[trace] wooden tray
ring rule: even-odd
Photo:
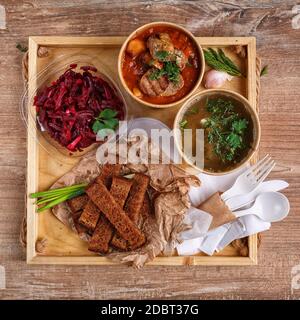
[[[68,228],[61,223],[49,210],[40,214],[35,213],[36,208],[33,200],[27,200],[27,263],[34,264],[70,264],[99,265],[114,264],[111,261],[88,251],[87,244]],[[121,37],[29,37],[29,74],[28,93],[30,98],[37,87],[36,75],[50,63],[61,55],[78,54],[97,56],[112,72],[111,76],[117,81],[117,58],[120,47],[125,38]],[[38,133],[34,119],[28,116],[28,151],[27,190],[28,194],[40,190],[44,190],[48,188],[60,177],[72,168],[81,159],[78,157],[68,157],[59,152],[40,136],[43,147],[37,142]],[[238,92],[246,97],[254,108],[257,108],[256,99],[256,42],[254,37],[225,38],[219,37],[201,37],[196,38],[203,47],[222,47],[228,55],[232,57],[243,70],[247,70],[248,75],[247,79],[235,77],[231,82],[227,82],[224,88]],[[257,263],[257,234],[248,238],[249,255],[245,257],[239,256],[239,251],[230,245],[212,257],[201,254],[189,257],[177,256],[168,257],[160,256],[150,263],[150,265],[249,265]],[[171,127],[178,107],[159,110],[141,106],[130,98],[126,96],[131,113],[138,117],[152,117],[161,120]],[[247,47],[247,59],[240,59],[227,48],[231,45],[242,45]],[[40,46],[47,47],[50,54],[46,57],[38,57],[38,50]],[[47,245],[41,250],[36,247],[36,241],[46,239]],[[34,114],[32,99],[29,99],[28,109]],[[205,90],[201,86],[198,90]]]

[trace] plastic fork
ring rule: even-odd
[[[225,201],[233,197],[234,196],[246,194],[252,191],[259,186],[261,182],[263,182],[270,172],[271,172],[275,165],[275,161],[267,154],[265,157],[249,168],[242,174],[238,177],[232,187],[225,192],[221,196],[222,200]]]

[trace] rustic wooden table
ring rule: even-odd
[[[0,299],[60,298],[95,299],[141,299],[162,298],[205,299],[218,298],[253,299],[300,298],[300,184],[299,180],[300,174],[300,58],[300,8],[295,1],[242,1],[223,2],[219,1],[99,1],[44,0],[20,1],[2,0],[0,8],[0,93],[0,177]],[[29,35],[125,35],[144,23],[161,20],[183,24],[197,36],[256,36],[257,48],[263,64],[269,64],[269,74],[261,79],[260,115],[262,128],[261,154],[270,153],[279,163],[271,177],[286,179],[291,185],[285,193],[289,198],[292,207],[289,217],[282,222],[274,224],[269,232],[264,232],[258,266],[238,267],[147,267],[138,271],[122,266],[93,266],[85,267],[26,265],[24,252],[19,243],[19,229],[24,210],[26,147],[26,131],[18,113],[23,87],[21,72],[21,54],[15,47],[17,43],[26,44]]]

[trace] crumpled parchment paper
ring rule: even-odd
[[[115,261],[132,265],[139,268],[156,257],[159,253],[170,254],[174,248],[179,233],[187,228],[183,221],[186,212],[190,206],[190,201],[188,196],[189,186],[199,186],[200,182],[197,177],[188,175],[180,168],[172,164],[148,164],[146,160],[142,164],[124,164],[122,170],[123,175],[138,172],[142,172],[150,177],[150,197],[152,200],[154,210],[154,214],[144,217],[141,223],[140,227],[147,237],[147,241],[144,246],[134,251],[128,252],[121,252],[113,251],[105,256]],[[80,162],[71,170],[59,179],[51,188],[56,188],[83,182],[90,182],[100,174],[102,166],[96,161],[96,151],[92,151],[84,156]],[[53,208],[53,213],[62,223],[76,231],[69,207],[65,202]],[[159,152],[156,146],[150,143],[146,137],[139,137],[139,144],[141,148],[146,147],[153,152]],[[89,237],[88,233],[79,235],[83,240],[87,241]],[[136,142],[135,137],[128,141],[129,145]]]

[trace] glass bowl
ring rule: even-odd
[[[81,150],[72,152],[55,140],[39,123],[35,107],[33,104],[34,98],[38,92],[47,86],[50,86],[52,82],[56,80],[68,69],[71,64],[75,64],[78,66],[73,70],[80,73],[80,67],[85,66],[90,66],[95,67],[98,71],[93,73],[106,81],[123,103],[124,109],[124,121],[128,121],[128,107],[125,98],[121,91],[117,82],[114,78],[117,78],[109,67],[103,64],[97,57],[84,54],[75,54],[71,55],[62,55],[49,64],[44,68],[33,78],[29,79],[28,86],[31,90],[26,90],[23,95],[20,107],[21,115],[27,126],[29,119],[34,123],[36,132],[31,132],[36,138],[40,146],[53,156],[54,152],[53,148],[61,154],[65,156],[77,157],[81,157],[98,146],[103,142],[96,142]],[[115,131],[123,132],[121,127]]]

